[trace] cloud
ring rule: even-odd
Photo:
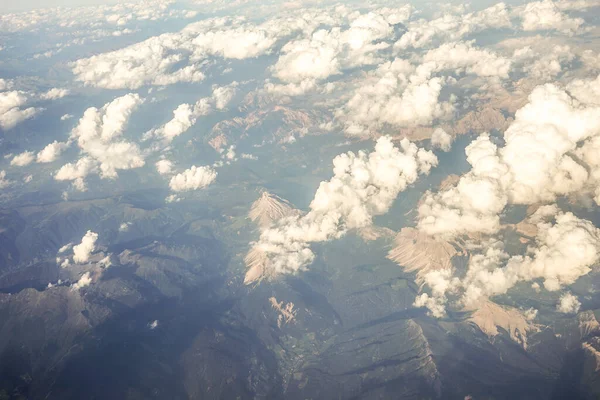
[[[244,22],[242,18],[213,18],[190,24],[179,32],[163,34],[118,50],[78,60],[71,65],[77,80],[89,85],[110,89],[136,89],[146,85],[164,86],[180,82],[199,82],[205,79],[205,75],[201,70],[207,59],[214,57],[226,59],[242,59],[253,58],[269,53],[279,38],[289,34],[291,29],[297,29],[301,27],[291,27],[283,21],[268,21],[261,25],[255,25]]]
[[[431,168],[437,164],[437,157],[432,153],[422,149],[405,139],[400,142],[400,148],[394,146],[389,137],[382,137],[377,142],[374,151],[369,154],[361,151],[357,154],[350,152],[338,156],[333,160],[334,176],[329,180],[321,183],[310,205],[310,210],[306,215],[286,218],[282,219],[273,227],[263,231],[258,242],[254,244],[246,259],[249,270],[247,276],[269,278],[282,274],[301,271],[314,260],[314,255],[308,246],[312,242],[323,242],[341,237],[349,230],[369,226],[374,216],[386,213],[400,192],[416,181],[420,174],[428,174]]]
[[[215,181],[217,174],[218,173],[208,166],[201,166],[199,167],[193,166],[183,172],[172,177],[169,183],[170,189],[177,192],[197,190],[208,186]]]
[[[172,171],[173,164],[170,160],[162,159],[164,160],[159,160],[155,165],[158,173],[161,175],[169,175]]]
[[[432,69],[436,71],[450,70],[457,74],[464,73],[485,77],[494,77],[507,78],[511,67],[511,61],[489,50],[473,47],[473,41],[469,42],[454,42],[446,43],[434,49],[428,51],[423,58],[423,62],[432,64]]]
[[[97,173],[97,164],[91,157],[82,157],[75,163],[68,163],[62,166],[54,175],[55,180],[62,181],[73,181],[74,186],[77,190],[82,191],[88,190],[84,179],[91,173]]]
[[[525,255],[510,255],[505,252],[503,242],[494,239],[481,245],[486,251],[473,253],[469,260],[466,273],[463,278],[456,278],[451,268],[425,273],[423,280],[430,289],[430,293],[423,293],[416,298],[415,305],[428,308],[433,316],[440,317],[444,315],[449,295],[457,295],[457,304],[467,309],[475,309],[481,301],[490,297],[506,293],[518,283],[536,280],[541,280],[545,289],[549,291],[555,291],[572,284],[578,279],[588,274],[600,258],[600,230],[587,220],[581,219],[569,212],[561,212],[556,205],[547,205],[539,208],[527,221],[536,226],[535,244],[529,246]]]
[[[78,264],[82,264],[86,263],[89,259],[91,255],[96,249],[96,242],[98,238],[98,234],[94,232],[88,230],[86,234],[84,235],[80,244],[73,246],[73,261]]]
[[[529,45],[515,51],[513,58],[517,60],[525,63],[523,70],[527,73],[529,77],[540,83],[551,81],[561,74],[565,68],[569,66],[575,57],[569,46],[564,46],[556,45],[549,51],[544,51],[540,54],[532,50]]]
[[[25,93],[21,91],[9,91],[7,92],[0,92],[0,128],[7,130],[14,128],[18,124],[36,115],[40,110],[34,107],[22,108],[27,103],[28,99]]]
[[[41,100],[53,100],[62,98],[68,95],[70,92],[69,90],[61,88],[53,88],[40,95]]]
[[[392,41],[399,37],[398,24],[407,19],[411,11],[411,6],[405,6],[399,9],[386,9],[376,10],[352,18],[347,28],[336,26],[328,30],[320,28],[309,37],[291,41],[283,46],[280,57],[272,69],[276,78],[283,82],[294,86],[287,86],[287,94],[292,94],[291,87],[298,88],[297,95],[316,87],[316,81],[322,81],[333,75],[338,75],[350,68],[367,65],[374,65],[382,61],[380,51],[390,48]],[[269,87],[270,91],[283,91],[284,87],[278,85]]]
[[[30,151],[26,151],[22,153],[13,157],[11,161],[11,166],[20,166],[18,167],[26,166],[33,162],[35,158],[34,153]]]
[[[37,154],[36,162],[41,163],[49,163],[54,161],[58,159],[62,152],[68,148],[69,144],[67,143],[59,142],[55,140],[55,141],[49,144]]]
[[[464,14],[456,14],[446,13],[441,17],[428,21],[423,19],[411,21],[408,26],[408,31],[394,44],[394,48],[399,51],[411,48],[416,48],[433,47],[441,41],[454,41],[459,40],[468,35],[480,32],[489,29],[511,28],[512,24],[508,7],[502,2],[481,11]]]
[[[522,27],[524,31],[554,30],[569,34],[573,34],[578,31],[585,21],[581,18],[572,18],[560,10],[556,3],[550,0],[542,0],[544,1],[531,2],[519,7],[516,7],[513,13],[520,18],[522,18]],[[568,2],[561,2],[565,4]]]
[[[579,311],[581,304],[576,296],[570,293],[564,293],[560,298],[556,308],[558,312],[569,314],[575,314]]]
[[[486,133],[482,135],[466,148],[467,158],[472,167],[471,171],[462,176],[456,185],[437,193],[426,193],[419,207],[419,228],[430,234],[447,235],[458,235],[471,232],[493,233],[499,229],[499,213],[509,204],[534,204],[540,202],[551,202],[560,196],[595,190],[596,177],[600,177],[600,167],[592,154],[600,143],[600,139],[595,139],[600,132],[600,106],[581,104],[562,89],[551,83],[534,88],[529,98],[529,103],[517,111],[514,121],[504,133],[504,146],[499,150]]]
[[[88,174],[98,172],[102,178],[114,178],[118,176],[117,171],[141,167],[145,164],[144,157],[137,144],[120,139],[131,115],[144,100],[137,95],[130,93],[115,99],[111,102],[106,104],[100,109],[93,107],[87,109],[77,125],[71,132],[70,140],[75,141],[84,155],[76,164],[70,163],[64,165],[55,175],[55,180],[74,180],[78,189],[85,188],[84,179]]]
[[[168,143],[178,136],[185,132],[194,125],[199,117],[209,115],[214,109],[218,110],[222,110],[227,106],[234,96],[237,82],[234,82],[228,86],[214,87],[211,96],[199,99],[194,105],[184,103],[178,106],[173,112],[173,118],[163,126],[150,131],[145,134],[146,138],[157,136],[161,137]]]
[[[436,128],[433,133],[431,138],[431,142],[433,146],[442,150],[445,152],[449,152],[451,150],[451,146],[454,139],[453,137],[441,128]]]
[[[3,189],[11,185],[13,182],[7,179],[6,176],[6,172],[3,170],[1,170],[0,173],[0,189]]]
[[[73,115],[71,114],[65,114],[60,117],[61,122],[62,121],[63,121],[73,118]]]
[[[76,283],[72,284],[71,287],[72,290],[78,290],[82,288],[90,285],[92,281],[92,279],[90,275],[90,272],[85,272]]]

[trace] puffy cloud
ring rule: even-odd
[[[35,158],[34,153],[30,151],[26,151],[13,157],[11,161],[11,166],[26,166],[33,162]]]
[[[167,85],[179,82],[200,82],[206,77],[201,69],[206,59],[217,56],[226,59],[243,59],[252,58],[269,53],[279,38],[288,35],[292,30],[301,27],[289,27],[285,21],[268,21],[261,25],[246,24],[242,18],[213,18],[191,24],[179,32],[152,37],[142,42],[114,51],[97,55],[74,62],[72,66],[76,79],[90,85],[112,89],[126,88],[135,89],[145,85]]]
[[[487,49],[481,49],[473,47],[473,42],[450,42],[429,51],[424,55],[423,60],[426,63],[432,63],[436,66],[432,68],[437,71],[447,70],[451,70],[457,73],[466,72],[466,73],[483,77],[495,77],[508,78],[508,74],[511,68],[511,62],[509,59],[502,57]]]
[[[43,29],[52,29],[63,28],[81,32],[82,28],[99,27],[103,29],[110,29],[110,27],[121,26],[138,21],[155,21],[161,19],[186,16],[189,11],[173,9],[170,5],[174,2],[170,0],[147,0],[143,2],[121,2],[117,4],[105,4],[81,7],[59,7],[37,8],[30,11],[15,13],[0,14],[0,31],[9,32],[31,31],[38,32]]]
[[[178,192],[196,190],[204,188],[210,185],[216,178],[217,172],[207,166],[199,166],[201,167],[192,166],[192,167],[172,177],[169,183],[171,190]]]
[[[11,89],[14,85],[13,81],[12,80],[0,78],[0,91],[3,91]]]
[[[579,311],[581,304],[577,297],[570,293],[564,293],[560,298],[556,308],[558,312],[569,314],[575,314]]]
[[[348,102],[337,112],[337,116],[344,121],[346,134],[355,135],[378,132],[385,125],[411,127],[431,124],[435,119],[448,117],[453,111],[453,103],[440,101],[439,97],[444,84],[444,78],[436,77],[430,79],[421,77],[418,72],[413,75],[414,70],[413,66],[405,60],[396,59],[392,62],[382,64],[363,81]]]
[[[387,9],[377,10],[358,16],[352,20],[346,29],[336,26],[329,30],[321,29],[313,33],[310,38],[294,40],[287,43],[281,50],[282,54],[273,68],[275,77],[288,84],[296,85],[298,94],[317,87],[313,82],[323,80],[333,75],[337,75],[350,68],[366,65],[373,65],[381,61],[381,57],[378,52],[391,47],[391,41],[398,37],[398,21],[403,20],[410,11],[410,7],[395,10],[398,18],[393,18],[394,10]],[[270,91],[282,91],[281,87],[270,87]],[[290,91],[292,87],[288,86],[287,94],[295,94]]]
[[[68,163],[64,165],[58,170],[54,176],[55,180],[62,181],[72,181],[76,189],[84,192],[87,188],[85,183],[85,179],[91,172],[97,172],[97,164],[91,157],[82,157],[75,163]]]
[[[237,82],[233,82],[232,84],[225,86],[214,88],[211,96],[199,99],[194,105],[184,103],[178,106],[173,112],[173,118],[163,126],[152,130],[146,133],[145,137],[160,136],[167,142],[169,142],[186,131],[195,124],[198,118],[210,114],[214,109],[218,110],[222,110],[227,106],[234,96]]]
[[[447,152],[451,150],[451,146],[454,139],[453,137],[441,128],[436,128],[433,133],[431,138],[431,142],[433,146]]]
[[[450,268],[440,271],[433,271],[425,274],[424,281],[430,288],[432,294],[424,293],[419,296],[414,305],[429,308],[432,315],[439,317],[444,315],[449,294],[458,295],[458,304],[468,309],[475,309],[482,300],[496,295],[503,294],[520,282],[531,281],[541,279],[546,290],[555,291],[573,283],[579,278],[588,274],[600,258],[600,230],[589,221],[577,217],[569,212],[562,212],[554,205],[540,207],[528,220],[538,228],[534,244],[529,246],[525,255],[510,256],[506,253],[502,242],[495,241],[482,245],[487,249],[483,252],[471,255],[464,278],[458,279]]]
[[[56,180],[74,180],[76,188],[80,189],[85,186],[83,181],[88,174],[94,172],[99,172],[102,178],[117,178],[117,170],[137,168],[144,165],[144,158],[137,144],[120,139],[132,113],[143,101],[138,95],[131,93],[117,98],[111,102],[106,104],[100,109],[93,107],[87,109],[77,125],[71,133],[70,139],[76,142],[84,155],[76,164],[69,163],[63,166],[55,175]]]
[[[511,67],[511,61],[492,52],[474,47],[472,42],[452,42],[429,51],[423,56],[420,64],[416,66],[407,60],[397,58],[393,61],[381,64],[376,70],[370,72],[359,84],[353,95],[343,107],[336,114],[346,125],[346,133],[357,135],[377,132],[386,126],[411,128],[430,125],[436,121],[450,118],[455,110],[456,95],[452,94],[445,100],[440,99],[443,88],[449,83],[457,81],[453,76],[475,75],[492,82],[507,78]]]
[[[169,175],[172,171],[173,163],[170,161],[165,159],[161,159],[163,160],[160,160],[155,164],[157,171],[160,175]]]
[[[76,283],[72,284],[71,287],[72,290],[78,290],[82,288],[90,285],[92,281],[92,279],[90,275],[90,272],[85,272]]]
[[[469,13],[463,15],[446,13],[441,17],[428,21],[423,19],[411,21],[408,26],[408,32],[403,35],[394,45],[394,49],[401,50],[412,48],[419,48],[428,47],[443,41],[454,41],[462,39],[468,35],[480,32],[489,29],[496,29],[512,27],[509,10],[505,3],[499,3],[481,11]]]
[[[41,100],[53,100],[62,98],[66,96],[70,93],[69,90],[61,88],[53,88],[40,95]]]
[[[246,259],[249,270],[247,276],[269,278],[285,273],[293,273],[303,269],[314,260],[314,255],[309,247],[309,243],[326,241],[341,237],[349,230],[369,226],[374,216],[386,213],[400,192],[416,181],[420,174],[428,174],[431,168],[437,164],[437,157],[432,153],[422,149],[405,139],[400,142],[400,148],[396,148],[389,137],[382,137],[377,142],[374,151],[369,154],[361,151],[357,154],[350,152],[338,156],[333,160],[334,176],[329,180],[321,183],[310,205],[310,210],[305,216],[294,216],[280,220],[274,227],[264,230]],[[262,270],[259,275],[255,270]]]
[[[581,18],[574,18],[570,17],[559,8],[556,3],[551,0],[542,0],[544,1],[530,2],[514,9],[514,14],[522,19],[522,28],[526,31],[549,30],[556,30],[564,33],[571,34],[575,33],[585,21]],[[569,8],[568,5],[562,8]],[[568,2],[561,2],[565,4]]]
[[[39,109],[33,107],[23,108],[23,107],[28,101],[27,95],[21,91],[9,91],[7,92],[0,92],[0,128],[7,130],[11,129],[24,120],[31,118],[38,113]]]
[[[38,152],[36,160],[39,163],[47,163],[55,161],[62,153],[62,152],[68,148],[68,143],[59,142],[55,140],[55,141],[49,144],[43,149],[39,152]]]
[[[0,173],[0,189],[3,189],[11,185],[12,183],[12,181],[8,180],[6,177],[6,172],[3,170],[1,170]]]
[[[557,197],[593,189],[596,176],[600,177],[600,168],[593,155],[600,139],[594,139],[600,131],[600,106],[582,104],[555,85],[547,84],[535,88],[529,97],[529,103],[517,111],[514,121],[504,133],[505,146],[499,149],[490,140],[488,135],[482,135],[467,147],[467,158],[472,167],[471,171],[461,177],[455,186],[434,194],[427,192],[419,208],[419,228],[431,234],[453,235],[471,232],[494,233],[499,227],[498,216],[507,204],[531,204],[554,201]]]
[[[73,246],[73,261],[78,264],[82,264],[87,262],[90,258],[91,254],[95,251],[96,247],[96,243],[98,238],[98,234],[94,232],[88,230],[86,234],[84,235],[80,244]]]
[[[529,77],[540,83],[550,81],[562,73],[564,69],[574,60],[575,56],[572,52],[569,46],[554,46],[551,51],[540,54],[532,50],[530,45],[515,51],[514,56],[515,60],[526,62],[523,70],[527,73]]]
[[[63,121],[73,118],[73,115],[71,114],[65,114],[60,117],[61,122],[62,121]]]

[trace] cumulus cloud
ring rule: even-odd
[[[353,95],[336,114],[346,125],[346,133],[354,135],[362,135],[366,133],[375,133],[388,126],[409,128],[432,125],[436,120],[445,121],[454,115],[457,98],[455,94],[449,95],[446,99],[442,99],[442,90],[448,85],[456,81],[456,76],[473,75],[495,83],[507,78],[512,65],[510,60],[491,51],[474,47],[473,42],[451,42],[426,52],[418,64],[405,59],[397,58],[390,62],[380,64],[377,69],[368,73],[359,84]]]
[[[169,175],[172,171],[173,164],[170,160],[162,159],[164,160],[159,160],[155,165],[158,173],[161,175]]]
[[[69,90],[62,88],[53,88],[40,95],[41,100],[53,100],[62,98],[66,96],[70,93]]]
[[[62,181],[72,181],[75,188],[80,191],[88,190],[84,179],[92,172],[97,172],[97,164],[91,157],[82,157],[75,163],[68,163],[62,166],[54,175],[55,180]]]
[[[561,212],[556,205],[541,206],[528,220],[536,226],[535,244],[529,246],[525,255],[510,256],[505,252],[503,243],[496,240],[484,245],[485,251],[471,254],[466,273],[462,279],[455,277],[451,268],[426,273],[423,280],[430,289],[430,293],[423,293],[416,298],[415,305],[421,307],[427,307],[433,316],[439,317],[444,316],[449,295],[457,295],[457,303],[468,309],[476,309],[478,304],[484,299],[505,293],[519,282],[542,280],[544,288],[549,291],[555,291],[574,283],[577,279],[588,274],[600,258],[600,230],[587,220],[581,219],[569,212]]]
[[[62,152],[68,148],[69,144],[63,142],[59,142],[55,140],[55,141],[49,144],[37,154],[36,161],[39,163],[49,163],[54,161],[58,159]]]
[[[329,180],[321,183],[310,205],[310,210],[306,215],[287,218],[280,220],[277,225],[264,231],[246,259],[249,269],[246,280],[251,281],[259,277],[269,278],[286,273],[294,273],[303,269],[313,261],[314,255],[309,246],[310,242],[321,242],[341,237],[349,230],[369,226],[374,216],[386,213],[398,195],[418,179],[420,174],[428,174],[431,168],[437,164],[437,157],[432,153],[419,148],[414,144],[405,139],[400,142],[400,147],[395,147],[389,137],[382,137],[377,142],[374,151],[369,154],[361,151],[357,154],[350,152],[338,156],[333,160],[334,176]]]
[[[6,172],[3,170],[1,170],[0,173],[0,189],[3,189],[11,185],[13,182],[7,179],[6,176]]]
[[[480,32],[489,29],[495,29],[508,28],[512,27],[509,9],[505,3],[500,3],[480,11],[465,14],[459,13],[446,13],[440,17],[429,21],[421,19],[411,21],[408,25],[408,32],[401,37],[394,45],[394,48],[400,51],[411,48],[419,48],[432,47],[442,41],[455,41],[460,40],[468,35]]]
[[[75,141],[84,155],[75,164],[69,163],[60,168],[55,175],[55,180],[73,180],[77,189],[85,188],[84,178],[89,174],[98,172],[102,178],[117,178],[117,170],[137,168],[144,165],[144,157],[137,144],[129,142],[120,138],[125,130],[129,119],[134,110],[144,101],[138,95],[131,93],[117,98],[111,102],[106,104],[100,109],[93,107],[87,109],[77,125],[71,132],[70,140]],[[51,151],[55,151],[57,146],[53,146]]]
[[[200,99],[193,105],[184,103],[178,106],[173,112],[173,118],[163,126],[146,133],[146,137],[158,136],[169,142],[186,131],[194,125],[199,117],[208,115],[214,110],[223,110],[233,98],[237,82],[233,82],[232,84],[225,86],[214,88],[211,96]]]
[[[11,161],[11,166],[26,166],[30,164],[34,161],[35,157],[33,152],[29,151],[26,151],[13,157]]]
[[[243,18],[213,18],[190,24],[179,32],[152,37],[142,42],[114,51],[97,55],[74,62],[72,66],[76,79],[90,85],[111,89],[136,89],[145,85],[168,85],[180,82],[198,82],[204,80],[205,75],[201,70],[206,60],[212,57],[219,57],[225,59],[242,59],[253,58],[270,52],[278,39],[289,34],[294,29],[300,29],[302,26],[292,26],[284,21],[268,21],[260,25],[255,25],[245,22]]]
[[[457,184],[438,193],[426,193],[419,207],[419,228],[430,234],[458,235],[471,232],[493,233],[499,229],[499,213],[509,204],[531,204],[554,201],[557,197],[595,189],[595,176],[599,166],[592,155],[599,140],[594,139],[600,131],[600,106],[580,103],[556,85],[548,84],[535,88],[529,97],[529,103],[517,111],[514,121],[504,133],[505,145],[499,150],[486,133],[482,135],[466,148],[467,158],[473,169],[461,177]]]
[[[193,166],[183,172],[172,177],[169,183],[170,189],[177,192],[197,190],[208,186],[215,181],[217,174],[218,173],[208,166],[201,166],[199,167]]]
[[[381,61],[380,51],[390,48],[392,43],[399,35],[398,24],[409,17],[411,10],[410,5],[397,9],[381,9],[357,16],[351,20],[347,28],[336,26],[330,29],[320,29],[312,34],[309,38],[304,38],[291,41],[283,46],[281,55],[273,68],[274,76],[288,85],[283,86],[270,84],[266,88],[272,92],[283,92],[289,95],[300,94],[317,87],[315,82],[324,80],[333,75],[339,75],[343,71],[353,67],[376,64]]]
[[[570,293],[564,293],[560,298],[556,308],[558,312],[569,314],[575,314],[579,311],[581,304],[577,297]]]
[[[88,230],[86,234],[84,235],[80,244],[73,246],[73,261],[78,264],[82,264],[87,262],[92,254],[96,248],[96,243],[98,239],[98,234],[94,232]]]
[[[6,92],[0,92],[0,128],[7,130],[14,128],[18,124],[36,115],[40,110],[33,107],[24,107],[28,100],[26,93],[21,91],[8,91]]]
[[[454,139],[453,137],[441,128],[436,128],[433,133],[431,138],[431,142],[433,146],[442,150],[445,152],[449,152],[451,150],[451,146]]]
[[[550,0],[542,0],[544,1],[531,2],[518,7],[514,10],[514,14],[522,19],[522,28],[526,31],[549,30],[556,30],[568,34],[573,34],[583,25],[584,21],[582,18],[573,18],[569,16],[560,9],[554,1]],[[569,2],[562,1],[564,5]],[[569,8],[567,6],[562,8]]]
[[[78,290],[82,288],[90,285],[92,281],[92,279],[90,275],[90,272],[85,272],[76,283],[72,284],[71,287],[72,290]]]

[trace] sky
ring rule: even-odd
[[[546,0],[511,3],[452,3],[354,2],[343,4],[324,2],[219,2],[198,0],[192,3],[149,1],[0,15],[0,128],[3,133],[0,184],[6,204],[16,204],[22,195],[45,189],[66,202],[135,187],[162,191],[166,208],[237,185],[264,185],[251,179],[235,182],[236,173],[256,165],[268,165],[278,156],[298,161],[291,166],[303,180],[320,175],[320,181],[296,188],[309,203],[265,229],[248,245],[247,266],[253,280],[306,272],[316,260],[315,243],[326,243],[365,229],[387,228],[402,237],[416,236],[415,246],[458,244],[470,258],[465,275],[438,259],[419,266],[417,276],[423,289],[413,304],[443,318],[449,310],[468,310],[523,285],[565,299],[558,309],[571,313],[586,296],[572,297],[571,288],[581,278],[588,276],[600,257],[600,234],[595,213],[600,200],[600,103],[598,0]],[[466,168],[437,187],[425,186],[406,225],[375,226],[405,193],[433,175],[448,152]],[[326,137],[340,147],[334,156],[315,161],[301,149],[308,137]],[[75,259],[86,260],[98,234],[91,231]],[[516,224],[506,219],[514,210],[528,210]],[[465,148],[454,149],[455,140],[467,137]]]

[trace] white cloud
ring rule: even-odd
[[[92,254],[96,248],[96,242],[98,238],[98,234],[94,232],[88,230],[86,234],[84,235],[80,244],[73,246],[73,261],[78,264],[82,264],[87,262]]]
[[[564,293],[560,298],[556,308],[558,312],[569,314],[575,314],[579,311],[581,304],[576,296],[570,293]]]
[[[233,82],[232,84],[220,87],[214,87],[211,96],[199,99],[194,105],[184,103],[178,106],[173,112],[173,118],[164,125],[145,134],[146,138],[154,136],[162,137],[168,143],[178,136],[185,132],[194,125],[199,117],[209,115],[214,109],[223,110],[233,98],[237,82]]]
[[[69,181],[73,181],[74,186],[77,190],[84,191],[88,189],[85,183],[85,179],[91,172],[97,172],[97,164],[91,157],[82,157],[75,163],[68,163],[64,165],[58,170],[54,176],[55,180],[62,181],[68,180]]]
[[[1,170],[0,173],[0,189],[3,189],[11,185],[13,182],[7,179],[6,176],[6,172],[3,170]]]
[[[326,241],[341,237],[349,230],[370,226],[373,216],[386,213],[400,192],[416,181],[420,174],[428,174],[432,166],[437,165],[437,159],[433,153],[419,148],[405,139],[400,142],[400,148],[395,147],[389,137],[383,137],[378,140],[374,151],[369,154],[361,151],[357,154],[351,152],[337,156],[334,160],[334,175],[332,179],[321,183],[310,205],[310,210],[306,215],[281,219],[274,227],[264,230],[259,240],[248,255],[246,260],[249,270],[246,279],[260,277],[269,278],[285,273],[294,273],[303,269],[314,260],[314,255],[309,247],[309,243]]]
[[[69,250],[73,247],[73,244],[71,243],[69,243],[63,246],[58,250],[58,254],[61,254]]]
[[[433,133],[431,138],[431,142],[433,146],[442,150],[445,152],[449,152],[451,150],[451,146],[454,139],[453,137],[441,128],[436,128]]]
[[[569,17],[566,13],[562,12],[553,0],[542,0],[544,1],[531,2],[516,8],[513,12],[517,17],[522,18],[522,28],[526,31],[551,30],[555,30],[570,34],[576,33],[584,22],[583,18],[575,18]]]
[[[71,114],[65,114],[60,117],[61,122],[62,121],[63,121],[73,118],[73,115]]]
[[[558,196],[594,190],[596,177],[600,178],[600,167],[593,156],[596,144],[600,145],[600,139],[594,139],[600,132],[600,106],[580,104],[556,85],[547,84],[535,88],[529,97],[529,103],[517,111],[514,121],[504,133],[505,146],[500,149],[491,142],[488,135],[482,135],[467,147],[467,158],[472,167],[471,171],[461,177],[457,185],[435,194],[427,192],[419,208],[419,228],[431,234],[446,234],[453,235],[471,232],[494,233],[499,227],[498,216],[507,204],[531,204],[554,201]],[[574,151],[579,157],[573,157]]]
[[[172,171],[173,163],[170,161],[165,159],[161,159],[163,160],[160,160],[155,164],[157,171],[160,175],[169,175]]]
[[[243,59],[252,58],[269,53],[279,38],[289,34],[293,28],[298,30],[301,26],[293,26],[283,21],[276,22],[271,20],[261,25],[254,25],[244,22],[243,18],[213,18],[190,24],[179,32],[160,35],[118,50],[78,60],[71,65],[77,80],[89,85],[111,89],[129,88],[136,89],[146,85],[168,85],[180,82],[198,82],[204,80],[205,75],[201,70],[206,60],[214,56],[226,59]]]
[[[87,109],[77,125],[71,133],[70,140],[75,140],[84,155],[75,165],[71,163],[64,165],[55,175],[56,180],[74,180],[76,189],[85,188],[84,180],[87,175],[93,172],[99,172],[101,178],[117,178],[117,170],[137,168],[144,165],[144,157],[137,144],[120,139],[132,113],[143,101],[138,95],[130,93],[115,99],[111,102],[106,104],[100,109],[93,107]]]
[[[53,100],[62,98],[68,95],[70,92],[69,90],[62,88],[53,88],[40,95],[41,100]]]
[[[192,166],[192,167],[172,177],[169,183],[171,190],[178,192],[196,190],[204,188],[208,186],[215,181],[217,174],[218,173],[208,166],[199,166],[201,167]]]
[[[49,163],[54,161],[58,159],[62,152],[68,148],[69,144],[67,143],[59,142],[55,140],[55,141],[49,144],[37,154],[37,163]]]
[[[489,29],[493,29],[508,28],[512,27],[509,10],[505,3],[499,3],[481,11],[464,14],[456,14],[446,13],[441,17],[428,21],[423,19],[410,21],[408,25],[408,32],[401,37],[394,45],[394,48],[400,51],[411,48],[433,47],[441,41],[454,41],[459,40],[468,35],[480,32]]]
[[[90,285],[92,281],[92,279],[90,275],[90,272],[85,272],[76,283],[72,284],[71,287],[72,290],[78,290],[82,288]]]
[[[26,166],[30,164],[34,161],[35,157],[33,152],[29,151],[26,151],[20,154],[16,155],[15,155],[11,161],[11,166]]]
[[[495,295],[504,294],[518,283],[541,279],[546,290],[555,291],[572,284],[581,277],[587,275],[600,258],[600,230],[589,221],[577,217],[569,212],[561,212],[556,205],[541,206],[537,212],[530,216],[528,221],[536,226],[535,244],[529,246],[525,255],[508,256],[501,241],[493,241],[481,244],[485,251],[480,253],[476,251],[470,257],[466,273],[463,278],[455,278],[451,269],[430,272],[424,275],[424,282],[431,288],[431,294],[424,293],[418,296],[415,305],[429,308],[431,314],[437,317],[444,316],[449,293],[459,296],[456,302],[467,309],[476,309],[481,301]]]
[[[9,91],[7,92],[0,92],[0,128],[7,130],[11,129],[21,122],[32,117],[37,114],[40,110],[34,107],[22,108],[28,101],[27,95],[21,91]]]

